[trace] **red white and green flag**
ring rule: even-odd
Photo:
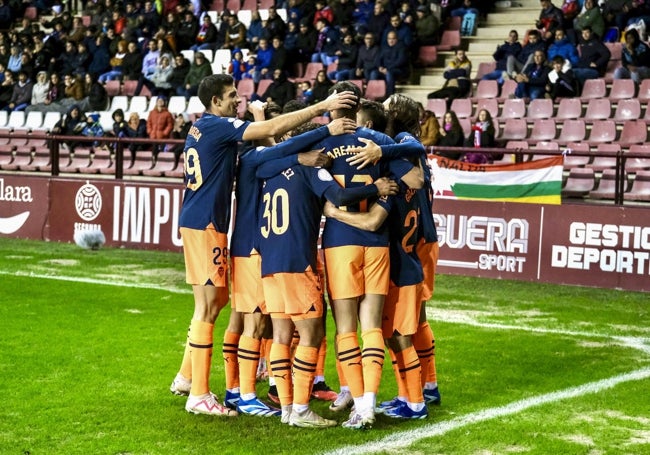
[[[452,160],[434,155],[429,155],[428,159],[432,172],[432,186],[435,197],[458,199],[463,199],[548,204],[561,204],[561,197],[563,162],[563,156],[558,156],[516,164],[494,165],[480,165]]]

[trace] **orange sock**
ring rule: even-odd
[[[362,359],[364,390],[366,393],[370,392],[376,394],[379,388],[382,373],[384,358],[384,342],[381,328],[377,328],[362,332],[361,336],[363,341]]]
[[[435,342],[433,333],[427,320],[419,325],[417,331],[412,337],[413,346],[415,348],[421,363],[422,374],[421,383],[423,387],[426,382],[437,382],[435,362]]]
[[[260,355],[260,340],[255,339],[247,336],[241,336],[239,342],[238,354],[240,385],[240,392],[242,395],[251,393],[255,393],[256,376]]]
[[[295,356],[295,352],[299,343],[300,339],[299,332],[296,330],[294,330],[290,348],[291,356],[292,360]]]
[[[209,384],[210,369],[213,346],[213,335],[214,325],[200,320],[192,320],[190,327],[189,343],[191,350],[190,354],[191,358],[192,372],[192,383],[190,393],[195,396],[204,395],[210,391]]]
[[[341,366],[341,362],[339,360],[337,354],[336,363],[336,368],[340,386],[341,388],[346,387],[348,387],[348,385],[344,374]]]
[[[364,390],[363,375],[361,353],[356,332],[349,332],[351,333],[340,334],[336,337],[338,356],[344,376],[349,387],[353,398],[359,398],[363,396]]]
[[[320,346],[318,349],[318,355],[315,373],[315,376],[319,376],[324,377],[325,373],[325,363],[327,351],[327,339],[324,335]]]
[[[190,333],[190,328],[188,328],[188,332],[182,361],[181,366],[179,371],[184,378],[192,380],[192,372],[191,353],[191,349],[189,341]]]
[[[395,375],[396,382],[398,389],[397,396],[403,398],[407,398],[406,383],[402,378],[400,374],[398,362],[396,355],[392,349],[388,348],[389,355],[391,359],[392,363],[392,367]]]
[[[269,365],[275,381],[281,406],[291,405],[293,402],[293,396],[291,370],[290,346],[273,343],[270,350],[270,361]]]
[[[421,382],[421,368],[417,353],[414,347],[411,346],[396,354],[398,363],[400,376],[406,387],[406,397],[410,403],[421,403],[424,401]]]
[[[271,359],[270,360],[271,347],[273,343],[273,342],[272,338],[266,339],[262,338],[262,344],[264,347],[265,356],[266,360],[267,367],[269,371],[269,375],[271,375],[271,369],[270,365]]]
[[[294,384],[294,404],[304,405],[308,405],[309,401],[319,355],[319,348],[298,345],[296,349],[292,372]]]
[[[238,353],[238,345],[240,337],[240,334],[227,331],[224,333],[223,350],[222,350],[225,369],[225,375],[226,389],[231,390],[239,387],[239,373],[237,353]]]

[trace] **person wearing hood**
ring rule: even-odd
[[[31,103],[33,84],[25,71],[21,70],[18,74],[18,80],[13,87],[13,92],[8,105],[4,108],[7,112],[18,111],[23,111]]]
[[[150,139],[169,139],[174,125],[174,120],[171,114],[167,108],[167,98],[163,96],[159,96],[156,102],[155,109],[150,112],[147,121],[147,134]],[[154,144],[154,155],[155,155],[164,148],[163,144]]]
[[[555,41],[548,47],[547,54],[547,58],[550,62],[554,57],[559,56],[563,57],[565,64],[565,71],[576,65],[579,61],[579,55],[576,46],[568,39],[564,30],[558,28],[555,32]]]
[[[87,115],[86,119],[86,123],[83,128],[81,132],[82,136],[93,137],[100,137],[104,136],[104,131],[99,121],[100,117],[99,113],[94,112]],[[95,147],[99,146],[99,141],[95,141],[91,144]]]
[[[48,79],[47,71],[39,71],[36,78],[36,83],[33,85],[30,105],[32,106],[43,103],[43,104],[47,101],[47,97],[50,87],[50,83]]]
[[[210,64],[207,60],[202,52],[196,52],[194,56],[194,62],[192,63],[184,81],[183,86],[178,88],[176,92],[178,96],[185,96],[188,101],[191,96],[197,95],[199,84],[204,78],[212,74],[212,69]]]

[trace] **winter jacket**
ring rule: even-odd
[[[174,120],[167,108],[163,108],[162,110],[154,109],[149,114],[147,122],[147,133],[149,138],[154,139],[164,139],[169,138],[174,124]]]

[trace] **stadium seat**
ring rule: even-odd
[[[305,80],[313,82],[316,78],[319,71],[325,69],[324,64],[320,63],[311,62],[306,64],[305,72],[302,77],[297,79]]]
[[[434,113],[437,118],[442,118],[444,114],[447,110],[446,99],[428,99],[427,102],[426,109]]]
[[[33,158],[30,164],[20,166],[20,170],[29,171],[36,171],[47,172],[51,170],[51,155],[49,149],[36,149],[33,154]]]
[[[623,196],[625,200],[634,201],[643,201],[647,202],[650,201],[650,171],[641,170],[636,173],[631,185],[630,191],[626,192]]]
[[[231,51],[228,49],[218,49],[215,53],[214,58],[212,63],[218,64],[224,67],[228,67],[232,59],[231,55]]]
[[[643,79],[640,84],[638,93],[637,98],[643,103],[647,103],[650,99],[650,79]]]
[[[241,0],[227,0],[226,3],[226,9],[230,10],[236,14],[240,11],[242,5]]]
[[[26,115],[24,111],[12,111],[9,115],[7,126],[14,129],[25,127]]]
[[[130,167],[123,170],[124,175],[141,175],[144,170],[151,169],[153,166],[153,152],[150,150],[138,150],[135,155],[135,159]]]
[[[528,142],[524,140],[514,140],[512,141],[508,141],[505,146],[506,149],[517,150],[528,150],[529,146]],[[507,164],[516,163],[518,154],[509,153],[504,153],[501,160],[494,161],[494,164]],[[523,161],[523,154],[522,159]]]
[[[544,159],[549,157],[553,155],[558,155],[560,148],[558,142],[545,140],[543,141],[538,141],[535,145],[533,150],[537,152],[529,156],[529,160],[535,160]],[[542,152],[548,152],[554,152],[551,154],[539,153]]]
[[[586,126],[584,120],[580,119],[574,120],[565,120],[562,124],[561,131],[558,138],[558,142],[562,145],[566,144],[570,142],[578,142],[583,141],[586,136]]]
[[[638,98],[632,98],[630,99],[625,99],[619,100],[616,107],[614,116],[614,120],[618,122],[623,122],[627,120],[636,120],[641,118],[641,104]]]
[[[583,198],[588,195],[595,185],[595,177],[593,169],[585,168],[572,168],[570,171],[565,184],[561,192],[562,196],[567,197],[572,197]]]
[[[382,101],[386,96],[386,80],[369,80],[366,87],[365,94],[365,98],[376,101]]]
[[[194,50],[188,49],[184,49],[179,52],[191,63],[192,61],[193,63],[194,57]],[[228,49],[228,54],[230,54],[230,52]]]
[[[604,143],[610,143],[616,141],[617,134],[616,123],[612,120],[597,120],[592,123],[591,130],[587,141],[590,145]]]
[[[72,153],[70,159],[66,165],[60,162],[59,167],[60,172],[69,173],[78,173],[80,168],[84,168],[89,166],[91,157],[92,150],[90,146],[85,144],[83,145],[78,145]]]
[[[608,97],[612,102],[625,99],[633,99],[636,95],[636,83],[631,79],[613,79],[611,87]]]
[[[460,125],[463,130],[464,137],[468,137],[472,132],[472,119],[468,118],[460,118],[459,121]]]
[[[125,80],[122,85],[121,91],[121,95],[129,97],[135,95],[135,91],[137,87],[138,81],[136,80]]]
[[[417,64],[423,67],[431,67],[435,66],[437,59],[437,48],[433,45],[425,45],[420,47],[418,51]]]
[[[174,170],[176,166],[175,158],[174,154],[169,152],[159,153],[155,162],[154,166],[150,169],[144,169],[142,172],[143,175],[148,176],[163,176],[166,172],[170,172]]]
[[[582,105],[580,99],[574,98],[562,98],[560,100],[556,116],[555,115],[556,120],[560,120],[577,119],[582,116]]]
[[[249,100],[255,92],[255,88],[254,81],[248,78],[240,80],[237,84],[237,91],[239,96],[246,96]],[[188,113],[189,111],[189,104],[188,106]],[[202,108],[201,112],[204,110]]]
[[[589,79],[585,80],[580,98],[580,99],[584,100],[588,100],[594,98],[604,98],[607,94],[606,83],[603,78],[599,78],[595,79]]]
[[[3,110],[0,110],[0,128],[2,128],[6,127],[8,120],[8,115],[7,111]]]
[[[499,101],[504,101],[514,96],[515,91],[518,84],[513,80],[505,80],[501,88],[500,96],[498,98]]]
[[[179,160],[178,164],[175,169],[174,169],[170,171],[165,171],[164,175],[165,177],[180,178],[184,178],[184,154],[180,154]]]
[[[635,172],[641,170],[650,170],[650,145],[646,144],[633,144],[629,146],[628,153],[631,154],[638,154],[641,156],[633,157],[626,157],[625,168],[628,172]]]
[[[14,159],[9,163],[3,165],[1,169],[8,170],[18,170],[25,166],[29,165],[32,161],[33,157],[32,151],[26,148],[15,150],[14,155]]]
[[[646,121],[641,120],[628,120],[624,122],[619,141],[623,147],[633,144],[641,144],[647,141],[648,134]]]
[[[46,112],[44,116],[43,123],[41,126],[41,128],[47,131],[51,131],[51,130],[54,126],[61,118],[62,114],[58,112]]]
[[[528,129],[527,125],[526,120],[522,119],[507,119],[505,122],[503,129],[502,129],[498,138],[501,141],[526,140],[528,135]]]
[[[261,97],[266,91],[273,81],[274,80],[268,79],[261,79],[256,90],[256,94]]]
[[[530,101],[527,111],[526,118],[535,120],[538,119],[548,119],[553,117],[553,100],[545,98],[538,98]]]
[[[499,107],[497,99],[493,98],[482,98],[477,100],[476,105],[476,115],[483,109],[487,110],[490,114],[493,120],[493,121],[498,117],[499,111]]]
[[[499,92],[499,87],[497,81],[493,80],[479,80],[477,87],[476,92],[472,98],[476,100],[484,98],[490,98],[497,99]]]
[[[589,192],[589,198],[594,199],[614,199],[616,190],[616,169],[606,169],[602,171],[597,188],[593,189]],[[627,176],[625,174],[622,178],[627,180]],[[627,184],[623,187],[626,188]]]
[[[462,17],[458,16],[453,16],[455,17],[448,17],[446,22],[447,24],[448,25],[444,28],[447,30],[456,30],[460,31],[462,22]]]
[[[611,115],[612,108],[610,100],[607,98],[595,98],[589,100],[584,117],[583,115],[584,120],[589,121],[609,119]]]
[[[620,61],[622,57],[622,52],[623,44],[619,42],[616,42],[612,43],[604,43],[605,45],[609,50],[611,55],[610,57],[610,61]]]
[[[439,44],[435,45],[438,52],[445,51],[453,51],[461,47],[461,37],[460,30],[444,30],[442,34]]]
[[[570,152],[576,152],[580,153],[589,154],[590,150],[589,144],[582,142],[571,142],[565,145],[564,166],[565,169],[571,169],[575,167],[583,167],[591,162],[594,157],[586,155],[582,156],[576,156]]]
[[[113,112],[118,109],[122,109],[124,112],[128,112],[129,102],[129,97],[125,95],[119,95],[112,98],[110,106],[108,110],[112,113]]]
[[[531,134],[528,138],[528,142],[541,141],[552,141],[556,138],[557,132],[556,123],[554,119],[538,119],[533,122]]]
[[[600,154],[609,153],[609,156],[594,156],[594,160],[585,167],[593,169],[595,171],[601,171],[607,169],[612,169],[616,167],[616,156],[611,154],[617,154],[621,152],[621,146],[618,144],[610,144],[602,143],[597,145],[597,155]]]
[[[25,127],[31,130],[37,130],[42,129],[43,119],[43,112],[37,111],[32,111],[26,114]]]
[[[176,114],[182,113],[186,111],[187,101],[184,96],[172,96],[169,98],[168,109],[171,113]]]
[[[514,98],[512,99],[507,99],[504,101],[501,114],[499,118],[505,120],[509,118],[522,118],[526,117],[526,103],[524,99]]]
[[[489,62],[480,62],[478,66],[476,75],[474,79],[475,81],[480,82],[483,76],[489,73],[490,73],[496,69],[496,63],[495,61],[491,61]]]
[[[139,113],[142,118],[142,113],[150,112],[149,105],[149,99],[145,96],[140,95],[131,97],[129,104],[129,112],[135,112]],[[152,100],[155,105],[157,98],[153,96]]]
[[[457,98],[452,101],[450,108],[455,114],[459,118],[470,118],[473,112],[473,108],[472,101],[467,98]]]
[[[113,97],[119,95],[120,93],[121,88],[121,84],[120,80],[109,80],[105,82],[104,87],[109,97]]]

